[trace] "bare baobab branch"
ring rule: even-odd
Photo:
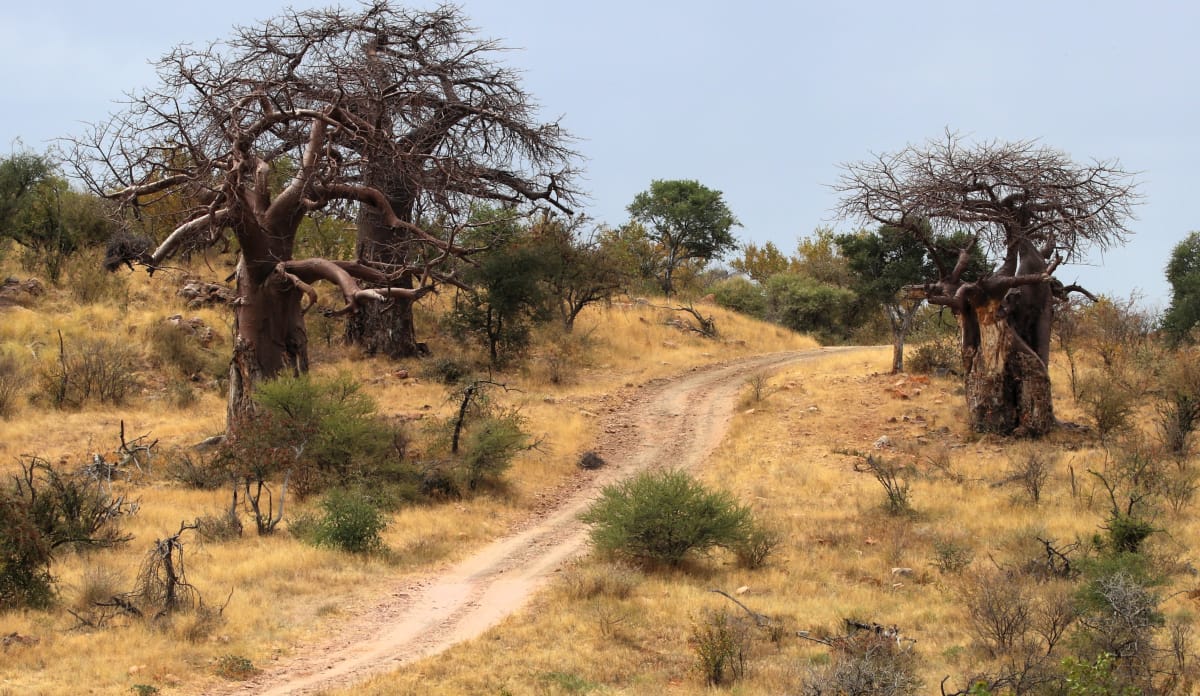
[[[936,234],[968,233],[969,240],[952,269],[934,253],[940,277],[907,289],[934,304],[950,307],[961,322],[968,402],[972,424],[979,430],[1036,435],[1045,433],[1054,423],[1049,391],[1048,361],[1054,297],[1082,288],[1064,286],[1052,277],[1060,263],[1079,261],[1087,251],[1124,243],[1131,233],[1128,223],[1140,198],[1133,176],[1113,160],[1076,164],[1066,154],[1032,141],[967,143],[958,135],[948,131],[942,138],[845,166],[835,189],[842,195],[837,211],[843,218],[889,225],[912,235],[933,251]],[[997,261],[992,273],[968,281],[962,276],[973,251],[986,253]]]

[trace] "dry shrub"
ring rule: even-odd
[[[1013,654],[1025,645],[1032,625],[1033,609],[1032,588],[1024,582],[998,571],[981,571],[963,580],[960,591],[969,616],[968,625],[980,648],[993,658]]]
[[[909,492],[910,488],[909,479],[913,472],[913,466],[894,460],[867,454],[863,460],[855,465],[855,471],[870,473],[884,489],[886,497],[884,506],[887,512],[892,515],[900,515],[910,513],[912,509],[909,500]]]
[[[908,372],[919,374],[935,374],[942,375],[954,373],[961,367],[962,359],[959,345],[956,336],[946,336],[916,346],[905,360],[905,367]]]
[[[750,631],[746,621],[739,617],[732,617],[724,611],[716,611],[708,614],[694,625],[691,636],[691,643],[696,654],[697,666],[709,686],[718,686],[741,680],[745,676],[747,655],[750,645]]]
[[[68,264],[68,272],[70,279],[68,286],[73,297],[81,304],[112,303],[122,305],[126,303],[129,295],[127,274],[107,271],[98,253],[85,253],[73,257]]]
[[[1078,402],[1091,419],[1102,441],[1107,441],[1111,435],[1127,430],[1137,404],[1136,393],[1125,387],[1111,373],[1092,373],[1080,379]]]
[[[196,533],[203,541],[218,543],[232,540],[241,537],[243,526],[235,508],[232,507],[223,511],[200,516],[195,521]]]
[[[7,419],[15,413],[19,398],[29,381],[27,369],[16,356],[6,351],[0,351],[0,419]]]
[[[921,693],[923,684],[917,673],[919,665],[915,654],[891,636],[863,633],[837,640],[830,664],[811,670],[799,693],[805,696],[823,696],[834,693],[840,696],[905,696]]]
[[[1032,448],[1016,453],[1015,460],[1006,477],[1002,483],[1011,483],[1017,485],[1028,497],[1030,502],[1035,505],[1040,503],[1045,485],[1053,468],[1053,459],[1045,453]]]
[[[89,610],[98,604],[108,602],[114,597],[122,594],[123,581],[119,573],[111,568],[95,565],[90,565],[85,569],[76,599],[73,604],[77,610]]]
[[[624,563],[600,562],[580,562],[573,565],[564,576],[564,583],[568,597],[575,600],[586,600],[601,597],[616,599],[628,599],[636,588],[644,579],[644,575],[637,569]]]
[[[184,322],[177,323],[167,320],[160,320],[151,325],[146,331],[147,342],[153,354],[163,363],[174,368],[185,377],[192,379],[221,379],[227,374],[230,356],[207,347],[198,330]]]
[[[933,545],[935,558],[932,563],[942,575],[958,575],[970,566],[974,559],[974,550],[970,543],[956,538],[947,537],[934,540]]]
[[[37,374],[38,396],[56,408],[77,409],[91,402],[120,405],[136,385],[134,373],[138,366],[136,355],[129,347],[108,339],[95,337],[67,344],[60,334],[58,358],[44,360]]]
[[[254,666],[250,659],[240,655],[226,654],[217,659],[213,668],[213,673],[217,676],[230,681],[245,681],[256,675],[260,670]]]

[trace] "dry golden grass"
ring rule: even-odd
[[[181,523],[225,510],[229,493],[188,490],[164,478],[162,458],[122,487],[141,502],[139,512],[124,522],[134,541],[122,548],[85,554],[60,554],[53,567],[59,593],[59,605],[48,611],[18,611],[0,615],[0,634],[37,638],[37,644],[10,647],[0,662],[0,694],[125,693],[137,684],[190,693],[220,679],[214,674],[221,657],[238,656],[263,666],[305,640],[320,635],[397,578],[458,558],[507,532],[537,500],[568,477],[593,436],[594,423],[583,412],[592,399],[620,387],[736,356],[815,346],[812,340],[708,306],[701,309],[715,317],[723,339],[714,342],[664,324],[675,314],[646,305],[616,305],[584,313],[574,334],[540,338],[523,367],[492,377],[514,389],[493,396],[504,405],[519,407],[540,447],[517,458],[501,492],[445,504],[406,508],[394,514],[384,536],[389,553],[364,559],[303,545],[283,531],[265,539],[254,535],[251,522],[243,538],[223,543],[202,543],[190,532],[184,533],[187,579],[201,591],[206,607],[223,609],[217,621],[186,613],[166,623],[116,619],[103,629],[88,629],[67,611],[88,609],[86,598],[132,590],[140,562],[154,541],[178,532]],[[67,347],[92,335],[125,341],[140,357],[139,388],[122,405],[88,405],[78,411],[56,411],[41,403],[22,403],[13,419],[0,420],[0,475],[8,475],[22,454],[79,464],[95,453],[114,454],[122,421],[129,439],[146,433],[162,449],[187,446],[223,429],[224,404],[216,384],[193,384],[197,400],[182,409],[173,403],[170,387],[184,378],[165,367],[148,337],[150,329],[174,313],[202,319],[216,334],[213,351],[228,351],[229,317],[222,310],[188,310],[175,294],[178,276],[126,274],[110,303],[79,305],[66,290],[54,289],[25,307],[0,308],[0,348],[13,350],[35,371],[40,361],[57,360],[59,330]],[[315,373],[348,373],[364,384],[383,414],[406,420],[419,456],[425,422],[451,416],[456,405],[452,391],[427,375],[421,361],[394,363],[355,355],[313,332]],[[439,355],[473,355],[438,332],[435,307],[418,312],[420,329]],[[310,510],[312,503],[289,502],[289,517]],[[336,339],[336,327],[321,327],[320,332]]]
[[[927,693],[948,675],[957,686],[986,662],[968,628],[961,588],[999,567],[1015,568],[1044,554],[1037,537],[1061,543],[1090,538],[1106,518],[1106,500],[1084,471],[1102,466],[1103,453],[1079,435],[1062,434],[1051,437],[1052,472],[1037,506],[1015,485],[996,486],[1034,447],[969,434],[958,416],[962,395],[956,380],[909,381],[881,373],[889,365],[890,351],[881,349],[864,362],[862,355],[834,357],[773,376],[758,402],[749,395],[729,437],[700,474],[703,480],[751,505],[761,520],[782,534],[783,540],[764,569],[739,568],[730,554],[719,553],[682,571],[640,574],[597,558],[580,559],[528,607],[478,639],[340,694],[570,693],[678,694],[711,692],[696,665],[693,632],[713,611],[742,611],[709,589],[736,592],[751,609],[778,621],[776,631],[753,629],[747,677],[735,687],[738,694],[794,693],[810,670],[829,661],[829,648],[796,637],[796,631],[839,636],[844,618],[898,626],[915,644]],[[911,514],[895,516],[885,512],[883,487],[868,474],[855,471],[856,450],[912,462]],[[1200,534],[1200,525],[1188,514],[1167,513],[1158,521],[1172,533],[1153,537],[1152,553],[1165,557],[1186,556]],[[1167,614],[1188,621],[1195,603],[1176,594],[1162,605]],[[1065,395],[1058,393],[1061,418],[1083,420]],[[1195,589],[1195,581],[1184,574],[1166,593]],[[877,451],[874,444],[885,435],[892,445]],[[955,562],[968,564],[954,573]]]
[[[1063,434],[1050,439],[1057,452],[1041,503],[1035,506],[1014,486],[994,486],[1027,452],[1009,443],[968,433],[958,414],[962,398],[956,381],[906,382],[882,373],[890,363],[890,348],[866,356],[831,354],[818,364],[801,366],[748,387],[729,439],[699,474],[709,484],[732,492],[784,539],[764,569],[745,570],[724,552],[674,572],[641,573],[592,557],[575,562],[525,609],[474,641],[348,690],[354,694],[571,693],[708,693],[690,642],[694,628],[712,611],[737,609],[710,588],[734,592],[753,610],[778,620],[777,641],[760,632],[751,645],[748,675],[736,692],[765,695],[794,691],[810,669],[829,660],[827,648],[795,637],[796,630],[838,633],[843,617],[895,625],[915,640],[927,691],[949,674],[955,684],[982,660],[966,627],[959,587],[971,574],[1022,562],[1041,552],[1036,536],[1063,541],[1091,537],[1105,517],[1105,502],[1085,470],[1102,466],[1103,452],[1082,436]],[[361,559],[301,544],[286,533],[206,544],[185,536],[188,577],[212,608],[224,606],[219,622],[184,613],[168,624],[127,621],[87,631],[66,610],[101,592],[131,590],[138,565],[152,542],[178,531],[180,522],[223,510],[229,493],[187,490],[162,478],[161,468],[126,486],[143,505],[124,527],[136,538],[124,549],[61,557],[54,565],[61,601],[53,610],[0,614],[0,633],[37,638],[38,643],[9,647],[0,661],[0,694],[127,693],[137,683],[189,694],[219,680],[214,669],[222,657],[238,656],[261,666],[324,633],[396,579],[459,558],[509,530],[537,500],[569,477],[594,435],[587,409],[600,395],[703,364],[751,354],[815,347],[812,340],[708,306],[723,336],[715,342],[666,324],[688,315],[635,302],[586,311],[571,335],[548,329],[538,337],[522,367],[492,377],[515,388],[495,398],[520,409],[541,446],[518,457],[500,492],[445,504],[406,508],[394,514],[384,537],[389,553]],[[0,426],[0,473],[7,473],[22,453],[79,462],[94,452],[113,452],[122,420],[130,437],[148,433],[165,447],[188,445],[223,429],[224,405],[217,389],[199,385],[197,401],[183,410],[170,404],[170,379],[161,377],[145,332],[172,313],[201,317],[228,346],[228,315],[216,310],[187,311],[175,296],[172,279],[133,274],[113,304],[80,306],[58,289],[27,307],[0,308],[0,346],[31,362],[56,358],[59,330],[69,344],[90,334],[127,338],[143,358],[142,389],[122,405],[61,412],[28,403]],[[418,360],[397,364],[358,356],[318,337],[337,338],[335,324],[312,331],[317,374],[350,373],[375,397],[383,414],[407,420],[419,456],[422,425],[453,413],[454,397]],[[888,515],[881,485],[854,465],[885,435],[892,445],[879,453],[913,464],[910,515]],[[1200,530],[1186,508],[1163,511],[1151,549],[1160,556],[1187,556]],[[418,311],[418,325],[438,355],[478,360],[438,331],[435,304]],[[1054,366],[1058,418],[1086,424],[1087,416],[1062,392],[1067,376]],[[1185,595],[1173,595],[1163,607],[1172,616],[1196,609]],[[939,570],[954,553],[973,560],[961,576]],[[1194,580],[1177,580],[1167,593],[1196,588]],[[1138,418],[1143,430],[1151,430],[1149,407]],[[291,505],[290,517],[312,503]]]

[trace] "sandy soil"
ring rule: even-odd
[[[601,434],[594,449],[606,462],[601,469],[579,472],[566,486],[544,499],[518,529],[462,561],[419,579],[408,577],[321,642],[305,646],[248,681],[215,687],[207,694],[311,694],[337,687],[348,687],[371,676],[429,656],[482,633],[519,608],[566,561],[584,550],[587,532],[577,518],[603,487],[644,468],[659,466],[685,468],[700,465],[724,437],[738,397],[750,375],[817,358],[834,348],[759,356],[696,369],[684,375],[647,384],[603,399]]]

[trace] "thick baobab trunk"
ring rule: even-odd
[[[307,337],[301,303],[304,293],[283,273],[273,270],[263,273],[261,265],[255,273],[240,262],[237,273],[238,300],[235,307],[234,342],[227,406],[227,421],[230,435],[236,436],[237,429],[254,416],[254,388],[258,383],[287,371],[294,375],[308,370]]]
[[[346,338],[349,343],[360,346],[368,355],[381,354],[395,359],[416,356],[425,352],[424,346],[417,341],[413,313],[413,300],[396,296],[386,303],[365,307],[347,320]],[[397,270],[406,268],[408,261],[407,245],[400,241],[401,233],[385,225],[377,211],[364,206],[357,219],[357,250],[359,262],[390,275]],[[412,277],[406,274],[397,281],[398,287],[413,288]]]
[[[1010,323],[1013,317],[1003,299],[989,298],[981,302],[972,303],[959,316],[962,333],[962,351],[965,375],[965,390],[970,424],[976,431],[1006,435],[1013,434],[1034,437],[1048,433],[1055,423],[1052,404],[1050,380],[1046,363]]]
[[[422,343],[417,341],[413,313],[413,302],[403,298],[395,298],[387,303],[366,306],[347,320],[346,335],[349,343],[360,346],[368,355],[384,355],[395,359],[421,355],[427,350]],[[411,287],[411,281],[403,286]]]

